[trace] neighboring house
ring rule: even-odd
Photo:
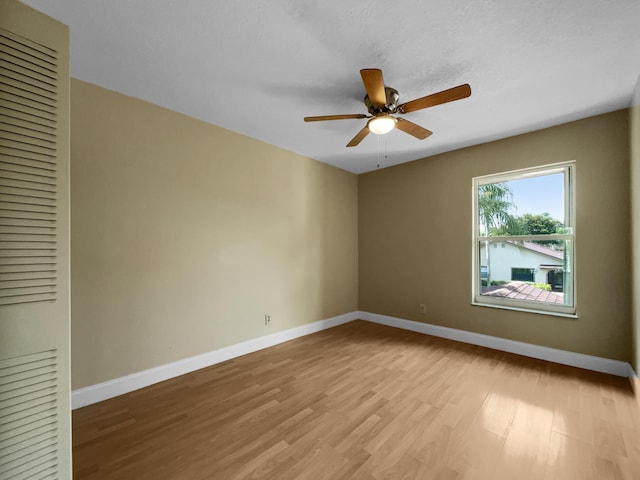
[[[564,253],[539,244],[527,241],[518,242],[514,241],[491,242],[489,255],[487,260],[486,246],[482,246],[480,251],[481,265],[481,278],[486,280],[489,274],[491,281],[518,281],[550,284],[553,290],[562,292]],[[487,265],[491,266],[491,272],[488,271]]]

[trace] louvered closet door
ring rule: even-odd
[[[71,479],[69,341],[70,336],[69,307],[69,115],[68,28],[14,0],[0,0],[0,479]]]

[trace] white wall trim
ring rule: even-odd
[[[359,319],[415,332],[462,342],[571,366],[633,379],[636,375],[630,364],[625,362],[562,350],[461,330],[361,311],[356,311],[250,340],[209,352],[76,390],[72,391],[72,408],[76,409],[133,391],[172,378],[228,360],[310,334]]]
[[[320,331],[358,319],[358,312],[352,312],[326,319],[257,338],[160,366],[72,391],[72,409],[76,409],[130,392],[175,377],[231,359],[288,341],[303,336]]]
[[[633,371],[629,363],[615,360],[541,346],[482,334],[393,317],[366,312],[359,312],[358,318],[372,322],[403,329],[489,348],[562,364],[623,377],[632,377]]]

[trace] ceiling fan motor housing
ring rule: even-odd
[[[364,102],[368,110],[371,115],[375,115],[381,113],[395,113],[397,108],[397,104],[399,97],[398,91],[393,88],[385,86],[386,105],[381,107],[372,105],[367,94],[364,98]]]

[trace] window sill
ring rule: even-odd
[[[485,307],[529,313],[560,317],[574,319],[579,319],[577,313],[567,313],[544,310],[533,309],[521,307],[517,307],[508,305],[498,305],[473,301],[470,303],[474,306]]]

